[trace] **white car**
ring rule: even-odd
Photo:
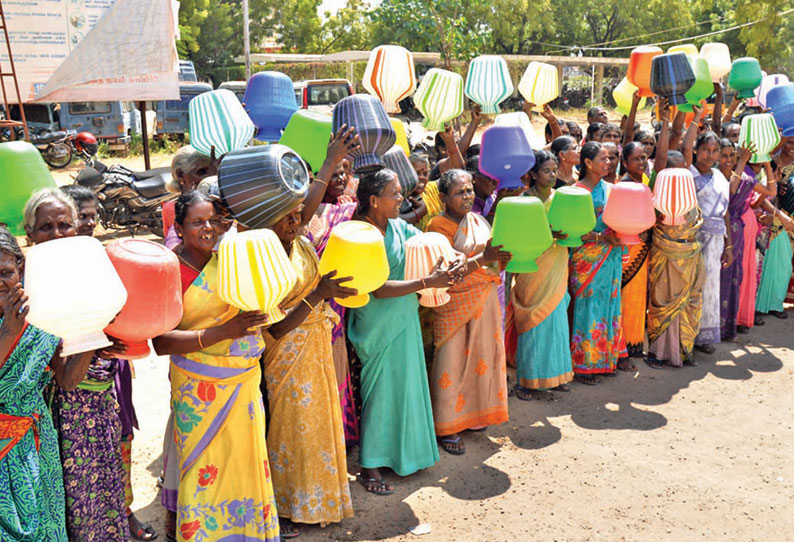
[[[312,110],[324,113],[331,114],[334,105],[340,100],[354,94],[350,81],[343,79],[327,79],[323,80],[312,80],[295,82],[293,85],[296,100],[299,108]]]

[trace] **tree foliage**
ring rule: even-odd
[[[374,8],[371,0],[347,0],[346,7],[322,17],[316,12],[322,0],[249,0],[252,51],[256,52],[264,37],[270,37],[281,43],[285,52],[308,53],[329,53],[346,50],[365,50],[381,44],[399,44],[413,51],[439,51],[447,65],[454,60],[468,60],[479,54],[533,54],[605,56],[627,56],[632,47],[647,43],[664,42],[730,28],[738,24],[763,19],[753,26],[693,40],[698,47],[708,40],[728,43],[734,57],[748,55],[758,57],[765,69],[777,72],[794,70],[794,13],[783,17],[776,14],[792,7],[792,0],[585,0],[384,0]],[[178,47],[181,56],[193,60],[204,77],[217,67],[228,65],[243,52],[241,0],[182,0],[179,19],[181,35]]]

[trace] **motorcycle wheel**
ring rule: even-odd
[[[44,160],[49,166],[56,169],[60,169],[66,167],[71,163],[73,154],[72,148],[68,145],[61,143],[55,143],[50,145],[43,151],[41,153]]]

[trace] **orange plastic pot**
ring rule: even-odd
[[[645,97],[651,97],[655,94],[650,90],[651,72],[653,58],[663,53],[661,48],[654,46],[642,46],[634,49],[631,54],[626,76],[629,81],[639,89],[638,96]]]

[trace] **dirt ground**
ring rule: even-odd
[[[573,385],[572,392],[526,403],[510,397],[510,422],[481,433],[466,433],[467,454],[458,458],[445,453],[434,467],[406,478],[387,477],[396,487],[395,495],[384,497],[370,495],[350,477],[356,517],[328,527],[305,526],[300,541],[394,540],[459,541],[479,540],[620,541],[786,541],[794,535],[794,518],[790,514],[794,501],[794,394],[793,319],[784,322],[770,317],[764,327],[754,329],[735,344],[721,344],[714,356],[701,355],[699,368],[652,370],[640,362],[638,374],[624,373],[595,387]],[[168,413],[169,390],[166,358],[152,358],[135,362],[134,398],[141,426],[133,443],[134,510],[163,533],[163,513],[155,480],[161,469],[162,437]],[[419,524],[429,524],[431,532],[421,537],[409,533]],[[356,452],[349,456],[349,472],[356,472]]]

